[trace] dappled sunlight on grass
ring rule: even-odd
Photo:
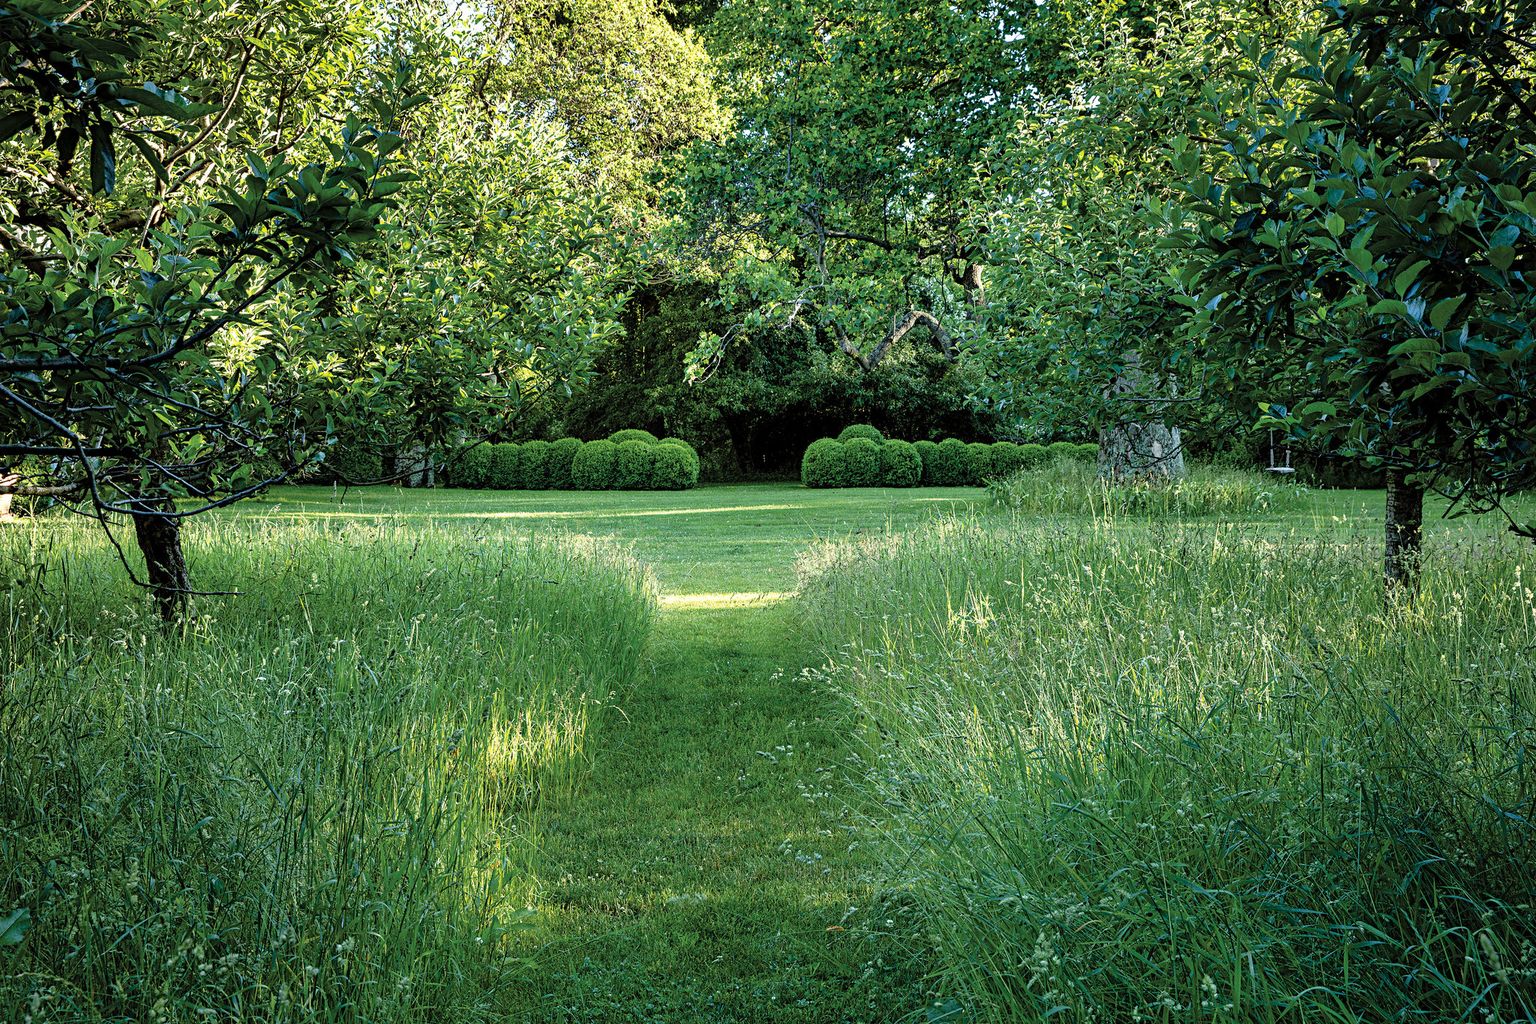
[[[392,519],[528,519],[590,519],[631,518],[767,511],[788,511],[804,509],[803,505],[770,504],[766,505],[714,506],[667,509],[623,510],[598,509],[590,510],[549,509],[537,511],[515,510],[489,510],[481,512],[406,511],[287,510],[279,506],[266,512],[269,517],[302,519],[319,518]]]
[[[685,609],[711,609],[769,604],[782,602],[794,596],[794,592],[737,592],[733,593],[700,593],[663,595],[659,601],[665,607]]]

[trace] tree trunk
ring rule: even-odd
[[[1422,553],[1422,538],[1424,487],[1409,482],[1408,472],[1395,469],[1388,472],[1385,524],[1384,578],[1389,599],[1394,591],[1401,589],[1416,593]]]
[[[147,580],[162,620],[169,622],[176,620],[185,608],[190,590],[190,583],[181,543],[180,520],[154,513],[171,507],[164,501],[146,501],[141,504],[147,511],[133,515],[136,538],[146,564]]]
[[[984,279],[984,269],[980,264],[968,262],[960,272],[954,275],[955,282],[960,284],[964,292],[966,305],[974,310],[986,306],[986,297]]]
[[[1100,474],[1111,479],[1172,478],[1183,477],[1186,469],[1179,429],[1160,420],[1146,421],[1124,420],[1100,430]],[[1163,390],[1165,385],[1155,380],[1150,382],[1140,368],[1139,353],[1127,354],[1123,370],[1108,387],[1106,396],[1111,406],[1123,403],[1129,398],[1147,403],[1147,409],[1156,409],[1158,404],[1148,392]]]
[[[1184,476],[1186,469],[1179,428],[1159,422],[1115,424],[1100,431],[1100,474],[1114,480],[1158,478],[1171,479]]]

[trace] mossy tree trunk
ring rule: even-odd
[[[1416,593],[1422,556],[1424,487],[1412,482],[1407,471],[1394,469],[1388,473],[1385,525],[1384,578],[1389,600],[1395,591]]]
[[[1100,429],[1099,446],[1099,466],[1101,475],[1113,479],[1177,478],[1185,475],[1186,469],[1179,429],[1160,418],[1142,419],[1123,415],[1119,421]],[[1112,410],[1130,408],[1155,413],[1171,396],[1162,394],[1170,389],[1162,382],[1152,379],[1141,369],[1139,352],[1127,354],[1124,366],[1107,390],[1106,397]]]
[[[176,620],[185,609],[191,588],[181,540],[180,519],[164,514],[174,508],[170,503],[161,499],[140,501],[141,510],[132,515],[138,546],[145,559],[147,582],[161,618],[168,622]]]

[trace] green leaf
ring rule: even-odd
[[[1441,346],[1437,340],[1425,337],[1418,337],[1401,342],[1391,347],[1388,354],[1392,356],[1409,355],[1430,352],[1439,352]]]
[[[19,907],[0,919],[0,947],[20,945],[32,924],[30,910],[26,907]]]
[[[1419,260],[1397,274],[1394,278],[1394,289],[1399,296],[1406,296],[1410,287],[1417,279],[1419,275],[1429,264],[1430,260]]]
[[[1437,330],[1444,330],[1466,298],[1465,294],[1440,300],[1432,308],[1430,312],[1430,324]]]
[[[6,141],[23,130],[35,125],[35,119],[29,111],[16,111],[0,117],[0,142]]]
[[[90,169],[92,192],[109,194],[115,189],[116,173],[116,156],[110,127],[104,123],[97,123],[91,128]]]

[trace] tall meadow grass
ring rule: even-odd
[[[492,996],[532,894],[528,858],[545,806],[579,781],[591,722],[634,669],[651,621],[654,587],[636,562],[567,540],[537,541],[451,530],[425,523],[326,527],[245,517],[191,526],[194,580],[240,590],[241,597],[199,598],[190,622],[164,631],[91,527],[52,520],[0,526],[0,917],[25,907],[31,924],[20,945],[0,951],[0,1005],[30,1021],[353,1021],[498,1019]]]
[[[807,621],[830,655],[830,670],[871,723],[871,768],[865,784],[884,818],[890,879],[911,903],[913,941],[935,951],[951,1002],[934,1010],[984,1021],[1531,1021],[1536,995],[1536,549],[1510,541],[1432,545],[1418,598],[1384,609],[1375,546],[1196,524],[1115,526],[1103,520],[1036,529],[999,517],[996,523],[954,521],[921,534],[819,549],[803,565]]]
[[[1270,515],[1293,510],[1301,504],[1306,491],[1278,475],[1199,464],[1191,465],[1186,475],[1172,481],[1153,478],[1130,481],[1113,481],[1101,477],[1094,466],[1068,460],[1058,460],[1046,466],[1025,471],[988,483],[989,494],[996,505],[1022,515],[1057,515],[1168,519],[1211,517],[1235,518]]]

